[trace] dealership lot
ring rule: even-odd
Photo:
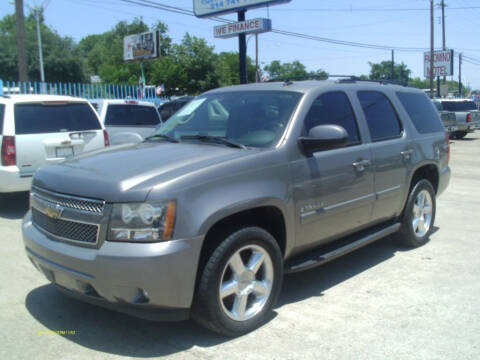
[[[20,229],[21,219],[28,206],[26,194],[0,197],[0,232],[2,236],[0,284],[0,358],[70,359],[103,359],[123,357],[147,358],[165,356],[182,359],[204,358],[211,359],[289,359],[310,358],[341,359],[479,359],[480,307],[477,300],[480,295],[480,218],[480,132],[451,143],[452,178],[448,189],[438,200],[436,230],[427,246],[407,251],[388,238],[319,268],[286,277],[281,297],[271,321],[259,330],[237,339],[226,339],[210,333],[191,322],[175,323],[155,323],[132,318],[69,299],[58,293],[31,265],[24,253]]]

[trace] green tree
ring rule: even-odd
[[[270,79],[275,80],[280,80],[282,81],[288,79],[296,80],[307,79],[320,79],[320,80],[328,78],[328,74],[324,71],[320,69],[316,71],[308,72],[303,64],[296,60],[291,63],[282,63],[278,60],[273,60],[270,64],[265,66],[264,69],[267,73]]]
[[[45,76],[46,81],[51,82],[67,81],[76,82],[83,82],[86,78],[83,68],[83,63],[76,43],[69,37],[63,37],[43,23],[43,17],[40,13],[42,44]],[[3,17],[0,21],[0,67],[0,73],[3,80],[17,81],[18,76],[16,57],[17,52],[16,37],[15,15],[11,14]],[[25,18],[25,44],[28,63],[28,76],[31,81],[40,81],[40,72],[37,37],[36,32],[36,22],[32,13]]]
[[[171,38],[167,36],[168,29],[166,25],[159,21],[150,28],[145,24],[141,18],[136,18],[130,23],[123,21],[119,22],[110,30],[101,34],[90,35],[81,40],[79,44],[80,51],[86,62],[86,72],[89,76],[94,75],[98,75],[106,82],[119,83],[138,84],[138,80],[141,74],[140,65],[136,62],[126,63],[123,59],[123,40],[125,36],[153,30],[159,30],[159,36],[160,52],[161,56],[168,56],[171,46]],[[147,83],[150,83],[150,76],[154,61],[144,61],[144,66],[147,79]]]
[[[240,84],[239,65],[239,56],[237,52],[221,52],[218,56],[218,61],[216,65],[217,71],[219,78],[219,86],[228,86],[233,85]],[[253,60],[249,57],[247,57],[247,68],[248,82],[251,83],[256,81],[255,70],[255,65],[253,64]]]
[[[390,61],[383,61],[379,63],[375,63],[369,62],[370,67],[370,71],[369,78],[372,79],[385,79],[392,80],[391,68],[392,62]],[[408,82],[411,72],[411,71],[402,61],[402,63],[394,65],[394,76],[393,80],[403,81],[404,82]]]
[[[219,56],[215,54],[213,46],[209,46],[205,40],[192,36],[187,33],[180,44],[173,44],[170,48],[167,56],[154,61],[151,66],[151,82],[155,84],[165,84],[165,92],[166,96],[188,94],[197,94],[215,88],[219,86],[219,75],[216,69]]]

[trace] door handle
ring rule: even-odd
[[[352,164],[355,168],[357,171],[362,172],[366,169],[364,168],[371,165],[371,164],[370,160],[365,160],[367,159],[363,160],[357,161]]]
[[[410,150],[405,150],[400,152],[400,153],[403,157],[406,160],[410,160],[412,155],[413,155],[414,151],[413,149],[408,149]]]

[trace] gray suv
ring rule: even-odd
[[[437,196],[446,189],[450,177],[448,140],[436,109],[423,92],[412,88],[346,79],[342,80],[252,84],[218,89],[200,95],[179,111],[142,143],[111,148],[82,155],[60,164],[44,167],[35,173],[31,195],[31,208],[23,221],[23,235],[27,254],[34,266],[63,292],[78,299],[148,319],[179,320],[191,317],[207,328],[228,336],[236,336],[251,331],[265,322],[280,293],[283,275],[315,267],[391,234],[395,235],[411,248],[426,244],[434,224]]]

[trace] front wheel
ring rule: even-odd
[[[256,227],[248,227],[237,231],[230,235],[218,246],[210,257],[202,272],[199,282],[192,312],[193,318],[201,325],[220,334],[233,337],[252,331],[262,325],[268,318],[269,314],[277,299],[281,289],[283,274],[283,262],[281,252],[277,243],[271,234],[263,229]]]
[[[400,241],[405,245],[411,247],[418,247],[426,243],[433,229],[436,211],[436,205],[435,192],[432,185],[428,180],[422,179],[415,184],[411,190],[401,219],[402,227],[398,234]]]

